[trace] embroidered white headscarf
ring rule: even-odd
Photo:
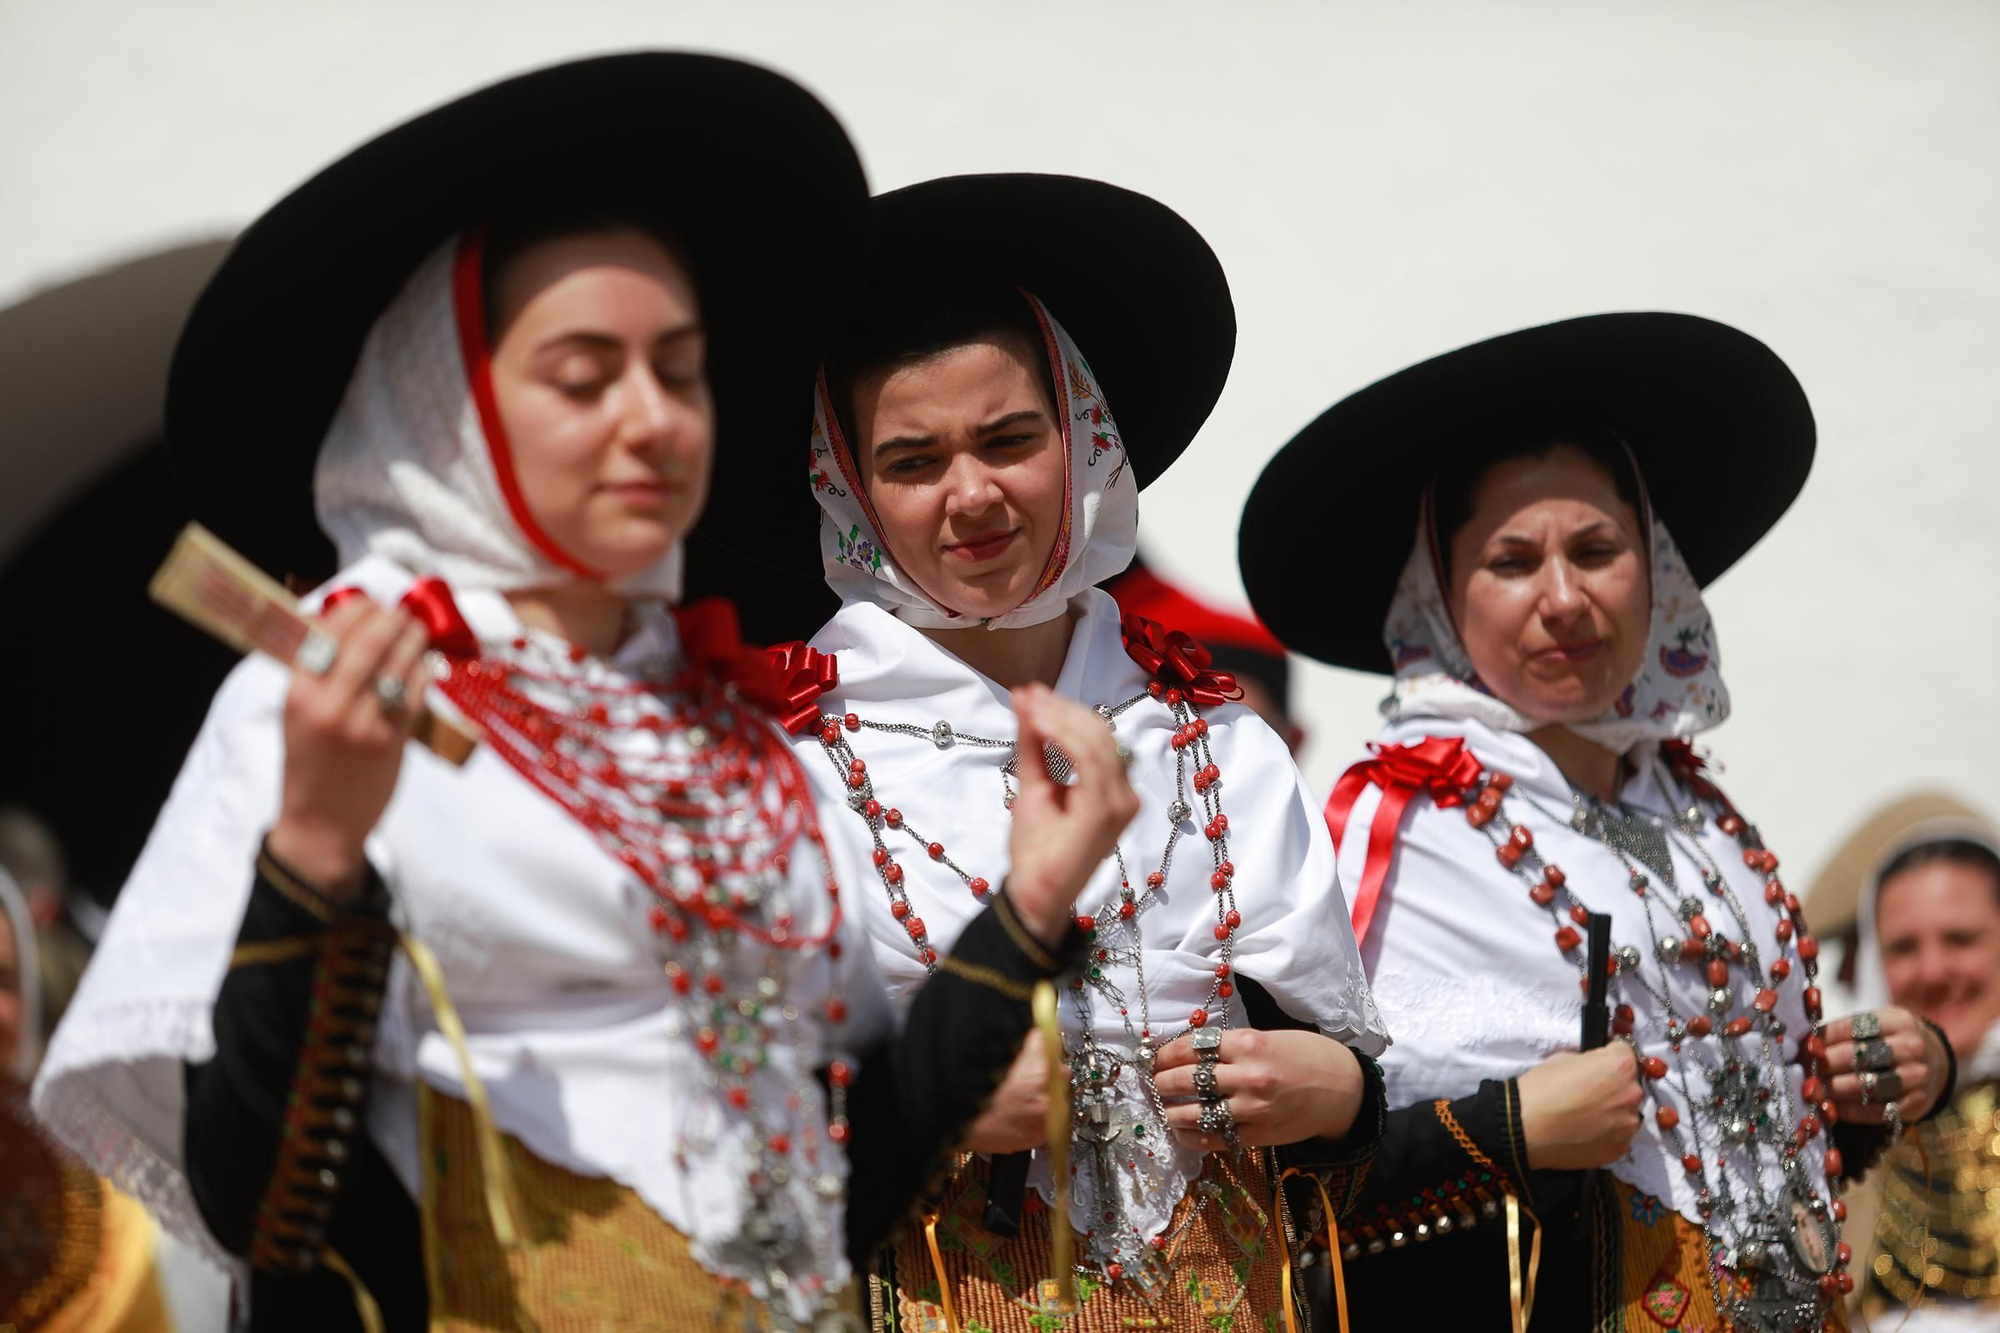
[[[1641,525],[1647,525],[1651,575],[1651,627],[1646,652],[1636,675],[1605,715],[1569,729],[1621,755],[1642,742],[1686,738],[1720,724],[1729,715],[1729,696],[1721,676],[1718,638],[1700,589],[1669,534],[1641,494]],[[1382,709],[1390,717],[1421,716],[1474,719],[1497,730],[1522,733],[1542,726],[1490,692],[1472,667],[1452,618],[1439,573],[1439,542],[1427,493],[1419,519],[1416,544],[1401,576],[1382,632],[1395,669],[1395,684]]]
[[[988,629],[1006,629],[1040,624],[1066,614],[1071,598],[1128,567],[1136,550],[1139,493],[1109,407],[1079,349],[1040,301],[1024,292],[1042,332],[1068,465],[1065,514],[1050,559],[1030,596],[1011,611],[983,622]],[[976,622],[934,600],[894,561],[866,493],[850,443],[843,438],[823,377],[816,396],[811,445],[811,483],[822,512],[820,536],[824,577],[845,604],[859,601],[879,605],[915,628],[964,628]]]
[[[319,454],[313,485],[317,517],[336,544],[343,568],[372,553],[417,575],[440,575],[457,591],[541,588],[598,576],[555,543],[533,519],[515,477],[512,454],[493,399],[485,335],[479,237],[474,233],[454,238],[424,260],[373,326]],[[678,544],[660,562],[608,585],[629,596],[679,600],[683,555]]]

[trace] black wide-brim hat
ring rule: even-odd
[[[1170,207],[1145,195],[1097,180],[1052,174],[1003,173],[941,177],[878,195],[872,202],[871,279],[858,310],[881,295],[928,284],[1012,284],[1034,295],[1067,331],[1085,358],[1117,423],[1135,479],[1143,489],[1185,451],[1209,416],[1227,380],[1235,349],[1237,319],[1221,261],[1196,229]],[[713,530],[725,544],[802,576],[820,577],[819,511],[807,480],[809,414],[796,433],[798,469],[778,474],[783,494],[721,496]]]
[[[862,279],[868,220],[866,183],[854,149],[834,115],[808,92],[780,74],[722,56],[639,51],[569,62],[490,85],[409,120],[340,158],[286,196],[243,233],[195,306],[174,354],[164,426],[177,474],[204,520],[262,567],[310,583],[333,573],[334,555],[312,512],[312,479],[318,451],[370,329],[422,260],[456,233],[517,211],[632,217],[669,228],[687,255],[701,299],[719,433],[712,494],[768,484],[772,462],[799,451],[810,417],[812,380],[826,334],[842,320]]]
[[[1776,523],[1803,487],[1815,450],[1815,424],[1805,392],[1787,366],[1758,339],[1714,320],[1676,313],[1610,313],[1571,319],[1483,341],[1409,367],[1347,397],[1298,433],[1266,466],[1248,499],[1239,530],[1239,563],[1246,590],[1259,617],[1288,648],[1330,664],[1376,673],[1392,669],[1382,633],[1400,575],[1413,550],[1424,492],[1434,477],[1457,469],[1480,470],[1490,461],[1493,437],[1525,428],[1597,425],[1624,438],[1639,462],[1655,515],[1666,523],[1693,576],[1704,586],[1728,569]]]

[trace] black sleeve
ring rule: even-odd
[[[358,1328],[348,1282],[323,1266],[329,1250],[359,1274],[386,1315],[408,1316],[410,1299],[422,1303],[421,1243],[415,1207],[362,1128],[374,1028],[395,937],[386,920],[386,895],[371,871],[368,891],[357,906],[337,907],[262,853],[232,959],[215,1005],[216,1056],[185,1068],[185,1154],[191,1191],[210,1231],[227,1249],[251,1261],[251,1314],[258,1328]]]
[[[1388,1111],[1380,1144],[1349,1218],[1352,1235],[1365,1255],[1413,1233],[1420,1224],[1435,1229],[1441,1218],[1449,1229],[1465,1216],[1481,1217],[1511,1191],[1532,1211],[1553,1212],[1568,1204],[1580,1187],[1585,1172],[1529,1170],[1517,1083],[1511,1080],[1484,1080],[1476,1093],[1450,1102],[1443,1099]]]
[[[1380,1065],[1360,1051],[1350,1049],[1362,1071],[1364,1082],[1362,1101],[1349,1133],[1338,1139],[1313,1138],[1278,1147],[1274,1152],[1280,1172],[1294,1167],[1320,1178],[1340,1220],[1350,1215],[1386,1132],[1388,1108]],[[1237,982],[1251,1027],[1266,1031],[1291,1030],[1316,1031],[1315,1025],[1290,1015],[1256,979],[1238,973]],[[1291,1191],[1295,1214],[1307,1219],[1306,1231],[1316,1228],[1323,1205],[1316,1190],[1304,1188]]]
[[[936,973],[918,990],[901,1034],[861,1054],[860,1068],[848,1093],[850,1177],[852,1181],[846,1214],[847,1244],[857,1272],[863,1272],[874,1249],[932,1189],[947,1164],[948,1151],[982,1110],[1018,1053],[1032,1022],[1030,1001],[1035,983],[1074,968],[1088,938],[1072,927],[1060,950],[1047,950],[1026,931],[1002,887],[991,907],[970,923]]]

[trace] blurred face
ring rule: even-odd
[[[705,343],[694,288],[688,273],[656,240],[636,230],[559,237],[530,247],[508,261],[496,275],[493,302],[497,335],[490,363],[499,414],[512,447],[517,478],[531,513],[556,544],[579,561],[614,578],[643,570],[668,553],[694,523],[705,501],[713,452],[714,413],[704,369]]]
[[[1885,977],[1892,1000],[1939,1024],[1963,1060],[1968,1058],[2000,1015],[2000,887],[1980,868],[1941,860],[1915,866],[1882,883],[1878,896],[1877,925]]]
[[[10,919],[4,912],[0,912],[0,1081],[11,1077],[20,1043],[23,1014],[22,977],[18,950],[24,946],[16,937]]]
[[[1638,672],[1646,646],[1651,615],[1649,578],[1636,512],[1617,496],[1612,478],[1583,452],[1563,445],[1541,458],[1512,458],[1495,465],[1476,486],[1472,518],[1450,538],[1450,604],[1468,656],[1481,678],[1496,695],[1525,716],[1543,723],[1584,722],[1604,714]]]
[[[1067,461],[1040,351],[1017,337],[998,336],[954,348],[917,363],[857,378],[853,392],[856,459],[889,548],[901,568],[938,603],[969,617],[988,619],[1010,612],[1030,596],[1054,549],[1063,514]]]

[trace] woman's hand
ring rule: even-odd
[[[1052,949],[1059,944],[1068,929],[1074,903],[1140,808],[1126,775],[1114,736],[1098,715],[1038,684],[1013,691],[1012,702],[1019,721],[1018,782],[1010,841],[1009,898],[1027,928]],[[1054,744],[1068,757],[1078,780],[1070,786],[1050,778],[1041,757],[1047,744]]]
[[[1275,1146],[1313,1138],[1340,1139],[1347,1134],[1360,1110],[1365,1084],[1360,1064],[1351,1051],[1336,1040],[1314,1032],[1242,1030],[1224,1031],[1215,1067],[1215,1093],[1225,1100],[1243,1146]],[[1155,1061],[1155,1086],[1167,1106],[1167,1123],[1182,1144],[1214,1152],[1227,1146],[1223,1134],[1204,1133],[1197,1127],[1202,1108],[1195,1085],[1197,1054],[1185,1038],[1162,1048]]]
[[[1518,1077],[1524,1140],[1530,1169],[1582,1170],[1604,1166],[1624,1156],[1641,1124],[1642,1091],[1633,1047],[1622,1041],[1588,1052],[1560,1052]]]
[[[1946,1051],[1937,1033],[1901,1006],[1885,1006],[1871,1012],[1880,1035],[1856,1038],[1854,1024],[1870,1015],[1859,1014],[1830,1021],[1824,1028],[1831,1097],[1842,1120],[1876,1125],[1884,1121],[1887,1103],[1896,1102],[1904,1125],[1923,1119],[1938,1104],[1950,1066]],[[1864,1071],[1875,1075],[1864,1106],[1861,1075]]]
[[[380,818],[395,790],[405,743],[410,737],[429,678],[426,629],[404,613],[380,609],[361,596],[342,603],[316,623],[338,648],[323,675],[295,668],[283,715],[284,761],[281,812],[266,839],[272,856],[335,901],[352,900],[366,880],[364,840]],[[403,706],[392,707],[400,685]]]
[[[985,1112],[973,1123],[958,1150],[1001,1154],[1044,1147],[1047,1141],[1048,1073],[1044,1044],[1039,1034],[1031,1032],[1014,1062],[996,1090]]]

